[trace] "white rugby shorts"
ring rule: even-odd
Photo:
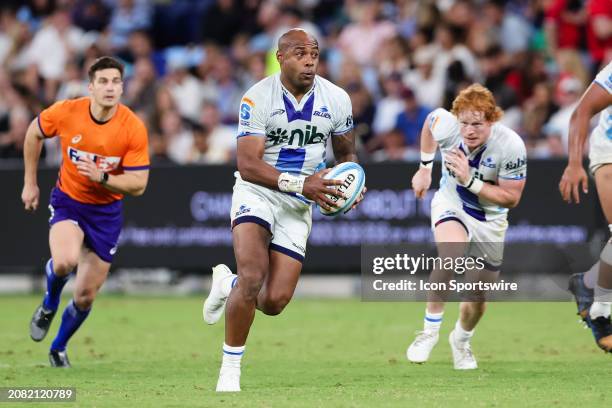
[[[456,221],[463,225],[467,232],[470,244],[466,255],[477,257],[483,257],[487,265],[487,269],[498,270],[502,263],[503,259],[503,250],[505,235],[508,225],[507,219],[503,218],[490,221],[481,221],[468,214],[462,209],[462,204],[450,199],[440,192],[436,192],[431,203],[431,227],[433,231],[437,225],[447,221]]]
[[[230,216],[232,229],[241,223],[248,222],[256,223],[267,229],[272,235],[270,249],[280,252],[302,262],[305,256],[307,241],[312,225],[312,206],[302,198],[242,180],[238,174],[233,189],[231,212]]]

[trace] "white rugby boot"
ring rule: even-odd
[[[477,363],[475,358],[472,352],[471,347],[469,340],[465,342],[460,342],[456,341],[454,336],[455,332],[453,329],[449,336],[449,342],[451,347],[454,363],[454,368],[457,370],[468,370],[477,369]]]
[[[216,388],[216,392],[241,392],[240,384],[240,380],[241,370],[239,367],[229,367],[225,366],[221,368]]]
[[[429,331],[418,331],[416,338],[408,348],[406,354],[408,360],[414,363],[425,363],[429,358],[431,352],[439,340],[439,332]]]
[[[203,318],[206,323],[211,325],[216,323],[220,318],[224,311],[229,292],[224,286],[227,286],[229,282],[223,282],[228,279],[233,275],[231,270],[225,264],[219,264],[213,268],[211,288],[209,295],[205,301],[203,307]]]

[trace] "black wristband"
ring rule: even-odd
[[[100,184],[104,185],[108,182],[109,176],[109,174],[105,172],[104,172],[102,176],[102,179],[100,180]]]
[[[469,189],[472,185],[474,183],[475,177],[476,176],[472,176],[467,186],[464,187],[467,189]]]

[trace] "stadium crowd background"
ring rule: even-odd
[[[351,96],[359,152],[362,161],[415,160],[419,157],[419,132],[428,111],[439,106],[448,107],[458,90],[476,80],[490,88],[505,111],[503,122],[518,132],[527,144],[529,157],[540,158],[565,157],[569,117],[579,97],[600,67],[612,58],[612,0],[410,0],[382,1],[282,0],[41,0],[17,1],[3,0],[0,6],[0,165],[21,160],[24,134],[31,119],[56,100],[87,95],[87,68],[96,57],[113,54],[126,63],[124,102],[143,118],[149,130],[152,163],[201,164],[231,163],[234,159],[237,113],[241,95],[257,81],[278,70],[274,55],[277,38],[290,27],[301,27],[318,37],[322,49],[319,73],[344,88]],[[46,140],[43,155],[46,165],[58,165],[61,157],[57,140]]]

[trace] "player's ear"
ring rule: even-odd
[[[282,65],[283,55],[280,51],[281,50],[277,50],[276,53],[276,58],[278,63]]]

